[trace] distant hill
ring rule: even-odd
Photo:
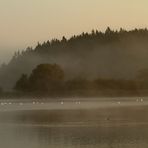
[[[2,65],[0,69],[0,85],[5,89],[11,89],[19,78],[22,73],[26,73],[28,74],[39,64],[44,63],[48,63],[52,64],[55,63],[60,65],[65,72],[66,79],[77,77],[92,79],[93,78],[109,78],[120,79],[118,78],[127,79],[134,79],[137,75],[139,70],[148,68],[148,29],[136,29],[129,31],[122,29],[119,31],[113,31],[108,27],[105,32],[94,31],[94,30],[90,33],[83,33],[77,36],[73,36],[69,39],[63,38],[62,40],[54,39],[50,41],[45,42],[41,44],[39,43],[34,49],[29,47],[24,51],[20,52],[16,52],[10,61],[7,65]]]

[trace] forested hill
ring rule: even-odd
[[[93,31],[90,33],[83,33],[77,36],[73,36],[69,39],[64,38],[61,40],[54,39],[50,41],[45,42],[41,44],[39,43],[34,49],[29,47],[24,51],[16,52],[10,62],[6,65],[2,65],[0,69],[0,85],[4,88],[12,88],[16,82],[20,77],[23,72],[29,74],[38,64],[45,63],[55,63],[60,65],[64,71],[66,79],[75,77],[88,78],[90,79],[95,78],[112,78],[116,79],[120,78],[125,79],[134,79],[137,75],[139,70],[148,68],[148,29],[136,29],[129,31],[124,30],[120,28],[120,31],[114,31],[109,28],[107,28],[105,32]]]

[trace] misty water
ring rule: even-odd
[[[1,100],[0,109],[0,147],[3,148],[27,148],[85,148],[148,148],[148,120],[147,116],[148,112],[148,98],[128,98],[110,98],[90,99],[80,99],[76,98],[51,100],[49,101],[43,100],[32,100],[32,101],[25,99],[25,101],[21,100]]]

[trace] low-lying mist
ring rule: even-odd
[[[8,90],[12,89],[22,73],[30,74],[33,69],[39,64],[44,63],[48,63],[52,64],[55,63],[61,66],[65,73],[66,79],[71,79],[77,77],[89,79],[101,78],[114,79],[135,79],[137,76],[140,70],[148,68],[148,29],[138,29],[127,31],[122,29],[119,31],[114,31],[109,28],[108,27],[105,33],[97,31],[92,31],[92,34],[84,33],[78,36],[74,36],[67,40],[64,36],[62,40],[53,39],[55,40],[45,42],[42,44],[38,43],[34,50],[29,46],[24,52],[17,52],[11,60],[7,65],[2,65],[0,71],[0,84],[4,89]]]

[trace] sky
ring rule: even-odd
[[[0,64],[3,62],[8,62],[15,51],[20,50],[24,50],[28,46],[34,47],[37,43],[49,40],[53,38],[58,38],[59,40],[63,36],[69,37],[75,34],[79,34],[83,32],[89,32],[93,29],[97,29],[103,31],[109,26],[114,29],[118,29],[121,27],[127,29],[127,30],[135,28],[143,28],[148,27],[148,10],[147,8],[148,4],[148,0],[0,0]]]

